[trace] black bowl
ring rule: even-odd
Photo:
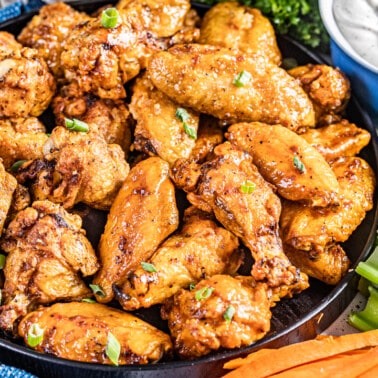
[[[264,347],[278,347],[312,338],[326,329],[344,310],[357,293],[358,276],[353,272],[356,265],[367,257],[375,239],[378,221],[377,200],[375,195],[373,208],[358,228],[343,246],[352,263],[350,270],[337,286],[329,286],[316,280],[311,280],[310,288],[291,299],[281,300],[273,310],[271,330],[264,339],[248,347],[234,350],[221,350],[194,361],[181,361],[165,362],[144,366],[113,366],[84,363],[66,360],[38,353],[13,340],[0,337],[0,362],[23,368],[39,377],[70,378],[140,377],[162,377],[166,378],[191,377],[220,377],[226,372],[222,367],[227,360],[243,356]],[[347,118],[359,126],[368,129],[373,136],[370,143],[360,154],[377,173],[378,151],[375,127],[367,114],[353,95],[347,109]],[[316,63],[329,63],[326,57],[285,36],[278,36],[278,43],[284,58],[294,58],[299,64]],[[84,216],[84,226],[87,230],[90,239],[97,240],[102,229],[104,221],[104,214],[100,212],[91,212]],[[17,34],[37,11],[34,11],[0,25],[0,29]],[[103,0],[74,0],[69,4],[82,11],[91,12],[103,5],[110,3]],[[167,327],[161,321],[157,307],[143,311],[139,311],[137,315],[161,328]],[[206,12],[206,7],[195,5],[200,13]]]

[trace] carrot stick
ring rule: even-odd
[[[236,378],[249,377],[252,371],[254,378],[262,378],[302,364],[357,349],[378,346],[378,330],[373,330],[360,333],[350,334],[339,336],[324,336],[318,339],[313,339],[298,343],[292,344],[276,349],[272,349],[269,354],[258,351],[250,355],[245,359],[247,363],[244,363],[238,368],[225,375],[228,378]],[[228,366],[232,365],[232,361],[225,363],[224,368],[228,369]]]

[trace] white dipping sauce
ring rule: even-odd
[[[333,11],[335,20],[340,30],[344,37],[350,44],[353,49],[366,61],[378,68],[378,0],[334,0]]]

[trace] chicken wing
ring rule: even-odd
[[[63,76],[63,70],[60,64],[60,56],[63,49],[63,44],[68,37],[75,25],[90,20],[91,17],[84,13],[75,10],[69,4],[59,1],[60,2],[45,5],[41,7],[38,14],[33,17],[21,31],[16,39],[24,46],[36,49],[38,53],[47,63],[54,76],[60,80]]]
[[[18,328],[20,336],[24,338],[25,343],[28,343],[28,335],[37,325],[43,332],[43,339],[34,349],[39,352],[44,352],[62,358],[84,362],[121,365],[130,364],[140,365],[150,363],[155,363],[165,357],[169,358],[172,353],[172,343],[168,335],[142,320],[128,313],[96,303],[71,302],[55,304],[49,307],[43,307],[27,315],[21,322]],[[106,351],[110,334],[120,343],[120,353],[118,359],[113,362]]]
[[[259,9],[253,8],[240,4],[237,2],[228,1],[218,3],[211,7],[204,16],[201,23],[199,43],[231,48],[235,48],[251,56],[261,56],[278,65],[281,63],[281,53],[278,47],[274,29],[268,18],[264,17]]]
[[[157,157],[151,157],[136,164],[131,170],[115,199],[110,210],[104,232],[101,237],[98,249],[101,262],[101,268],[93,282],[101,287],[103,294],[96,297],[99,302],[108,302],[114,298],[113,285],[125,280],[127,276],[140,266],[141,262],[147,262],[160,244],[173,232],[177,229],[179,221],[175,195],[175,188],[169,177],[169,164]]]
[[[303,290],[308,287],[307,277],[301,274],[291,263],[283,252],[281,239],[278,234],[278,225],[281,209],[280,199],[275,194],[272,188],[260,175],[249,154],[226,142],[216,147],[214,151],[214,158],[193,172],[198,174],[196,185],[193,191],[189,191],[187,197],[190,203],[205,211],[214,212],[216,218],[225,228],[237,235],[250,250],[254,260],[251,273],[255,280],[267,282],[269,287],[274,288],[278,298],[292,295]],[[180,170],[176,170],[176,175],[181,175]],[[188,186],[183,188],[188,190]],[[194,182],[194,179],[188,181]]]
[[[18,117],[39,116],[46,110],[56,90],[56,82],[47,65],[43,58],[39,57],[37,50],[25,47],[17,43],[14,36],[6,32],[0,31],[0,44],[2,44],[0,51],[0,118],[5,117]]]
[[[15,162],[22,160],[31,160],[43,157],[43,147],[48,138],[45,127],[36,117],[31,117],[27,118],[16,118],[0,119],[0,156],[6,169],[10,169]]]
[[[44,154],[44,159],[37,159],[22,167],[16,173],[18,179],[21,184],[30,184],[33,197],[39,200],[48,199],[53,202],[62,204],[66,209],[71,208],[76,204],[82,202],[96,209],[105,210],[109,209],[129,171],[129,166],[125,159],[125,154],[118,144],[107,144],[103,137],[95,131],[83,132],[71,131],[59,125],[53,131],[43,148]]]
[[[313,105],[307,95],[293,77],[284,70],[276,65],[268,62],[263,58],[250,57],[239,51],[207,45],[195,44],[174,46],[166,51],[161,51],[154,54],[149,61],[148,68],[152,82],[156,87],[182,106],[192,108],[198,112],[208,114],[229,123],[259,121],[274,124],[281,124],[294,130],[304,127],[311,127],[315,125]],[[243,77],[241,84],[237,79],[239,75]]]
[[[266,335],[270,328],[271,310],[270,312],[271,303],[269,291],[264,284],[256,284],[251,277],[239,276],[235,278],[227,275],[215,275],[209,278],[201,280],[192,290],[181,289],[163,305],[161,312],[163,319],[168,319],[168,324],[174,343],[174,349],[182,359],[191,359],[203,356],[215,350],[222,348],[238,348],[252,344]]]
[[[241,253],[238,249],[239,244],[238,238],[228,231],[217,225],[209,214],[203,212],[191,206],[185,211],[184,225],[180,232],[168,238],[151,257],[149,263],[153,265],[152,272],[139,267],[133,272],[123,284],[114,288],[116,297],[124,309],[128,311],[143,307],[147,308],[153,305],[161,303],[174,294],[181,288],[187,288],[189,285],[216,274],[235,274],[242,262]]]
[[[243,150],[248,151],[252,156],[254,162],[265,179],[276,186],[278,192],[282,197],[294,201],[301,201],[317,207],[324,207],[330,205],[338,205],[338,197],[339,185],[334,172],[321,154],[301,137],[294,132],[280,125],[268,125],[261,123],[243,123],[230,126],[226,136],[229,140]]]
[[[82,276],[91,276],[98,270],[99,266],[95,253],[82,228],[82,221],[78,215],[70,214],[60,206],[47,201],[36,201],[31,206],[18,213],[8,226],[3,235],[0,246],[7,254],[4,270],[5,282],[2,292],[3,301],[0,307],[0,329],[11,332],[15,331],[14,327],[20,318],[40,304],[46,304],[61,300],[65,301],[85,298],[92,294],[83,281]]]
[[[17,181],[10,173],[6,172],[5,168],[0,159],[0,237],[2,234],[3,228],[13,199],[13,195],[17,187]]]

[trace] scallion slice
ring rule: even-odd
[[[85,132],[86,134],[89,130],[88,124],[84,122],[74,118],[75,119],[71,119],[65,118],[65,124],[66,128],[72,131]]]
[[[106,28],[114,28],[117,24],[119,16],[118,10],[115,8],[108,8],[104,10],[101,15],[101,25]]]
[[[232,319],[235,313],[235,308],[231,305],[229,305],[225,311],[223,315],[223,317],[226,321],[227,322],[231,322]]]
[[[89,286],[95,295],[97,295],[101,297],[105,297],[105,293],[104,292],[100,286],[96,284],[89,284]]]
[[[0,255],[0,269],[3,269],[5,265],[5,261],[6,259],[5,255],[1,254]]]
[[[293,161],[294,165],[301,173],[305,173],[306,170],[305,167],[304,163],[301,160],[297,155],[294,155]]]
[[[96,301],[94,299],[90,298],[86,298],[82,299],[82,302],[89,303],[94,304],[92,303],[96,303]]]
[[[17,161],[11,166],[10,171],[13,173],[17,172],[18,170],[27,160],[19,160]]]
[[[183,125],[185,133],[191,138],[196,140],[197,138],[197,134],[195,129],[191,127],[185,122],[183,122]]]
[[[141,265],[144,270],[150,273],[153,273],[157,271],[155,267],[152,263],[145,262],[141,262]]]
[[[246,70],[242,70],[234,79],[233,84],[238,87],[244,87],[251,79],[252,75],[247,71]]]
[[[33,323],[30,327],[28,331],[27,338],[27,342],[30,347],[34,347],[38,345],[42,342],[43,338],[43,335],[44,331],[37,323]]]
[[[246,194],[250,194],[253,193],[256,188],[256,184],[253,182],[249,180],[245,180],[241,185],[240,189],[241,189],[242,192]]]
[[[190,117],[186,109],[182,108],[177,108],[175,115],[176,118],[183,123],[183,127],[186,134],[193,139],[197,139],[197,134],[196,130],[192,127],[188,125],[187,121],[188,121]]]
[[[209,298],[214,290],[214,288],[210,287],[203,287],[195,292],[195,298],[196,300],[200,300]]]
[[[108,335],[106,348],[105,352],[108,357],[114,365],[118,366],[119,362],[119,358],[121,350],[121,346],[119,342],[115,336],[110,332],[108,332]]]

